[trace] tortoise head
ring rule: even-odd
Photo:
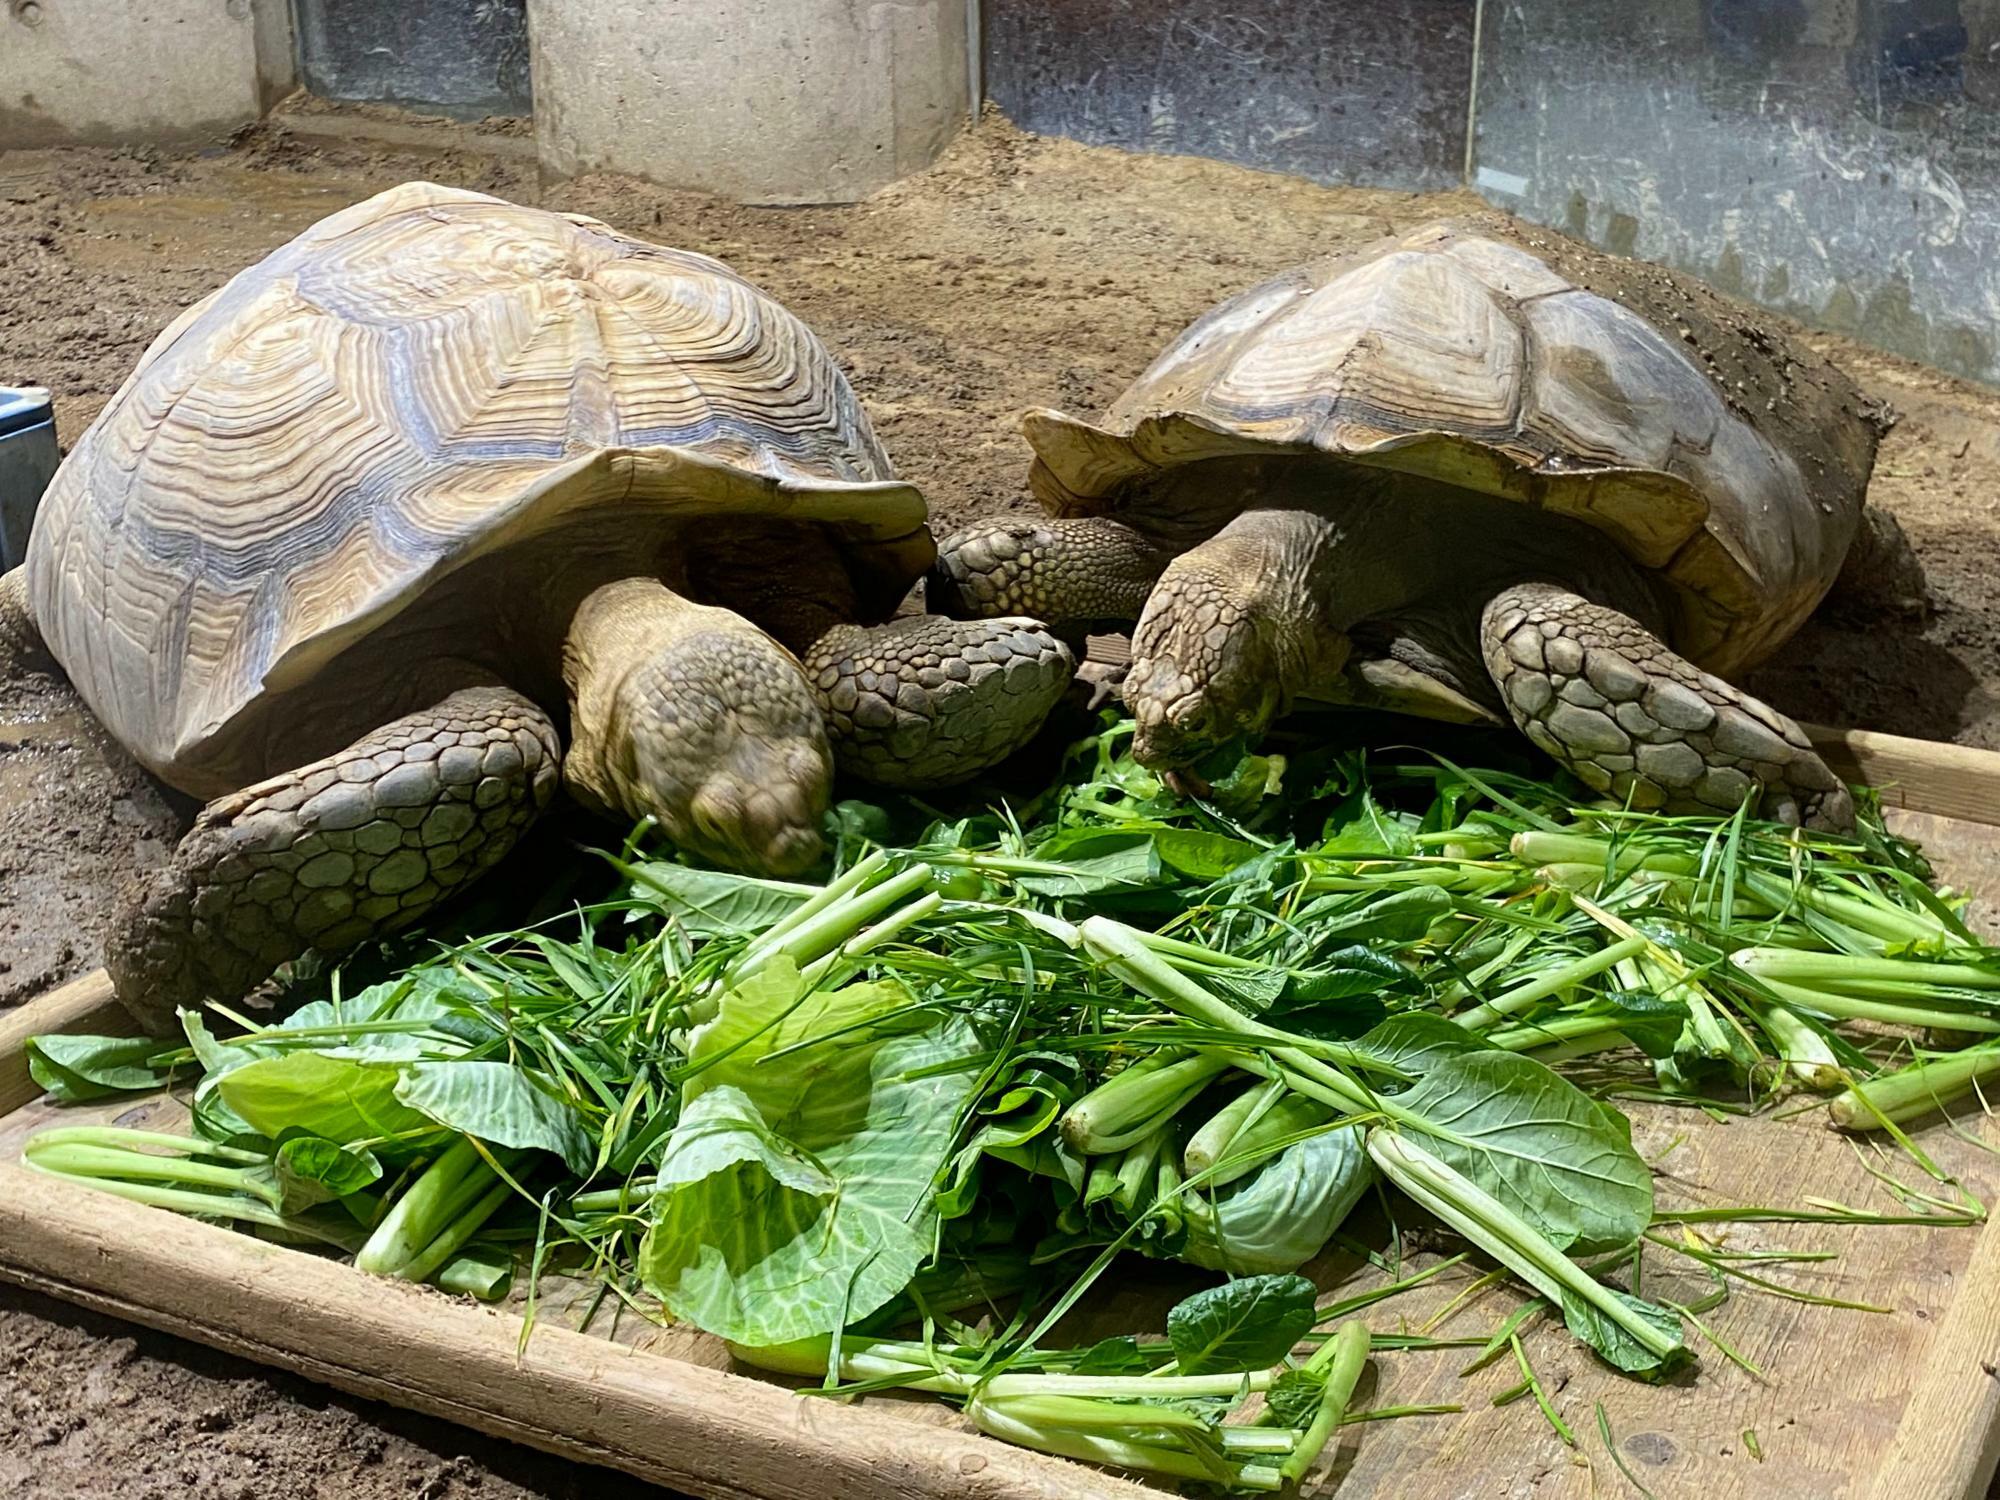
[[[832,759],[823,720],[795,657],[739,614],[687,601],[653,579],[629,579],[597,589],[577,609],[564,645],[564,672],[573,709],[572,744],[564,766],[566,782],[585,805],[658,820],[676,845],[720,865],[776,876],[801,873],[821,857],[820,823],[830,801]]]
[[[1246,512],[1219,535],[1173,559],[1154,586],[1132,637],[1132,664],[1122,694],[1137,723],[1133,752],[1142,765],[1178,773],[1237,737],[1255,738],[1290,709],[1295,694],[1340,672],[1351,644],[1319,596],[1337,593],[1336,524],[1307,508]]]

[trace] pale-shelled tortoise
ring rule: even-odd
[[[1851,798],[1791,720],[1721,680],[1762,660],[1799,626],[1834,581],[1858,526],[1881,418],[1829,364],[1698,286],[1662,271],[1495,220],[1438,224],[1278,276],[1203,315],[1093,424],[1042,409],[1026,415],[1034,493],[1049,515],[999,518],[945,540],[930,586],[931,607],[966,616],[1031,614],[1063,633],[1136,621],[1124,694],[1137,719],[1139,758],[1174,773],[1232,735],[1258,732],[1300,696],[1515,725],[1594,788],[1646,808],[1732,810],[1755,791],[1770,815],[1837,827],[1852,821]]]
[[[210,802],[174,857],[135,900],[106,954],[120,997],[148,1023],[171,1024],[174,1006],[239,994],[306,949],[338,950],[405,923],[494,864],[564,783],[585,803],[629,817],[655,815],[678,844],[721,863],[785,874],[814,862],[834,763],[882,783],[940,785],[984,769],[1027,739],[1070,680],[1067,650],[1029,622],[887,618],[935,556],[921,493],[895,478],[854,393],[814,334],[774,300],[713,259],[627,238],[596,222],[414,182],[330,216],[186,312],[161,335],[63,466],[44,501],[24,568],[0,582],[1,639],[42,640],[107,728],[162,780]]]

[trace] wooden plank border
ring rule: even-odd
[[[1860,730],[1843,730],[1808,724],[1801,726],[1834,772],[1851,782],[1869,786],[1879,791],[1885,804],[1988,825],[2000,825],[2000,752]]]
[[[1991,1220],[1981,1229],[1957,1291],[1939,1321],[1890,1446],[1866,1489],[1851,1492],[1857,1497],[1894,1497],[1898,1500],[1987,1500],[2000,1458],[2000,1225]]]
[[[149,1207],[120,1202],[83,1186],[0,1163],[0,1278],[355,1393],[574,1459],[609,1466],[693,1495],[768,1500],[1162,1500],[1160,1491],[968,1432],[898,1417],[891,1408],[802,1398],[783,1386],[620,1346],[603,1339],[542,1324],[520,1352],[521,1318],[406,1284],[365,1276],[342,1264]]]
[[[22,1005],[0,1013],[0,1116],[11,1114],[42,1093],[29,1074],[25,1044],[34,1035],[71,1032],[82,1034],[127,1035],[137,1030],[131,1017],[115,1000],[108,975],[101,968]]]

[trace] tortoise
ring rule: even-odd
[[[495,864],[563,785],[591,809],[658,820],[677,845],[720,864],[784,875],[814,864],[834,765],[891,786],[943,785],[981,771],[1024,741],[1071,682],[1067,648],[1031,623],[890,616],[936,555],[920,490],[896,478],[850,385],[807,326],[717,260],[628,238],[598,222],[413,182],[331,215],[185,312],[161,334],[52,481],[23,566],[0,582],[0,635],[20,658],[39,639],[108,729],[154,774],[207,803],[184,842],[117,921],[105,960],[120,998],[149,1026],[171,1026],[176,1006],[239,995],[306,950],[339,951],[403,925]]]
[[[1729,812],[1759,794],[1767,815],[1810,825],[1851,826],[1853,801],[1793,721],[1723,680],[1763,660],[1799,626],[1836,578],[1859,522],[1882,417],[1826,362],[1694,283],[1493,217],[1437,223],[1278,275],[1199,317],[1094,424],[1042,408],[1023,417],[1041,515],[999,517],[946,538],[927,590],[932,607],[966,618],[1029,613],[1065,636],[1136,622],[1123,694],[1137,721],[1135,754],[1186,790],[1192,765],[1222,741],[1260,731],[1302,697],[1472,722],[1508,722],[1596,790],[1651,810]]]

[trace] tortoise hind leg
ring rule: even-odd
[[[893,620],[876,628],[842,624],[824,632],[803,654],[803,664],[821,708],[837,763],[844,771],[880,785],[903,788],[944,787],[992,767],[1031,739],[1070,684],[1073,662],[1069,648],[1030,619],[1010,618],[965,622],[934,615]]]
[[[407,924],[499,860],[549,802],[558,784],[559,745],[554,725],[537,705],[506,688],[474,686],[394,721],[333,755],[220,799],[205,808],[171,860],[132,895],[107,944],[106,964],[119,999],[147,1030],[162,1035],[174,1029],[176,1008],[236,998],[309,949],[338,952]]]
[[[1481,618],[1482,655],[1515,724],[1529,739],[1595,789],[1639,807],[1677,813],[1731,813],[1755,795],[1765,816],[1796,824],[1842,830],[1853,827],[1853,800],[1792,720],[1679,657],[1636,620],[1554,585],[1526,584],[1505,588],[1486,605]]]

